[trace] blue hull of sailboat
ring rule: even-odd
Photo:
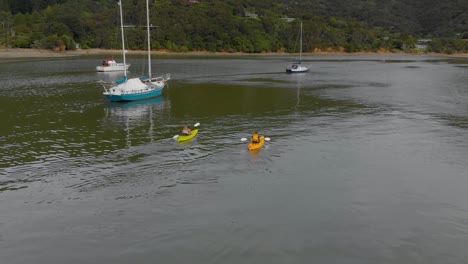
[[[162,94],[164,86],[162,88],[154,90],[148,92],[134,93],[125,94],[117,95],[105,95],[106,98],[113,102],[130,101],[134,101],[147,99],[159,96]]]

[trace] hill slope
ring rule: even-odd
[[[437,1],[433,0],[346,0],[305,0],[301,1],[271,0],[199,0],[197,4],[187,0],[153,0],[151,6],[151,23],[158,26],[153,35],[154,48],[163,48],[178,51],[194,50],[260,52],[265,51],[295,51],[296,37],[299,19],[304,22],[306,51],[319,50],[372,51],[380,49],[388,49],[407,50],[413,48],[418,37],[437,38],[448,37],[452,39],[439,42],[455,51],[466,50],[466,44],[456,39],[468,34],[468,0]],[[0,12],[0,16],[3,26],[0,30],[0,46],[60,48],[73,49],[78,42],[82,47],[111,48],[119,48],[119,18],[116,0],[0,0]],[[145,0],[123,0],[125,24],[132,24],[138,27],[126,31],[129,47],[133,49],[144,49],[144,28],[138,26],[145,24]],[[294,18],[294,22],[284,20],[285,17]]]

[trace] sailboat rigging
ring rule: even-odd
[[[106,72],[121,71],[125,71],[129,68],[130,64],[126,64],[125,56],[124,37],[123,25],[122,12],[122,6],[120,0],[118,3],[120,7],[119,12],[120,10],[121,30],[121,35],[123,51],[123,63],[117,63],[114,58],[109,58],[103,61],[102,60],[102,65],[96,67],[97,72]]]
[[[127,72],[125,68],[124,72],[124,76],[122,79],[115,82],[115,86],[109,88],[104,85],[104,90],[103,95],[111,101],[132,101],[145,99],[160,96],[162,93],[167,81],[170,80],[170,74],[168,73],[158,77],[152,77],[151,66],[151,49],[150,36],[149,13],[149,1],[146,0],[147,29],[148,53],[148,75],[140,78],[133,78],[127,79]],[[121,12],[121,21],[122,43],[124,63],[126,61],[123,30],[123,23],[122,10]],[[119,1],[120,9],[122,9],[121,1]]]
[[[303,25],[301,21],[300,26],[300,48],[299,61],[295,62],[294,62],[286,68],[286,72],[289,73],[299,73],[306,72],[310,69],[308,67],[302,66],[302,45]]]

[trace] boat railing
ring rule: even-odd
[[[151,77],[147,76],[140,77],[140,80],[143,82],[151,82],[166,81],[170,80],[170,73],[168,73],[161,75],[161,76],[149,78]]]
[[[150,92],[154,90],[155,89],[151,89],[145,88],[146,89],[132,90],[134,89],[130,90],[121,90],[121,94],[139,94],[147,92]]]
[[[115,85],[114,82],[108,82],[100,80],[101,81],[96,82],[101,85],[106,92],[109,92],[109,89],[113,87]]]

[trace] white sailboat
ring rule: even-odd
[[[104,86],[105,91],[103,93],[104,96],[111,101],[133,101],[156,97],[161,95],[165,86],[167,81],[170,80],[170,73],[157,77],[152,77],[151,66],[151,50],[150,35],[149,12],[149,1],[146,0],[147,20],[148,63],[148,76],[140,78],[133,78],[127,79],[127,72],[124,68],[124,75],[123,79],[116,81],[116,85],[109,88]],[[121,1],[119,1],[121,17],[122,42],[124,65],[126,62],[123,29],[123,25],[122,6]]]
[[[286,69],[286,72],[289,73],[301,73],[306,72],[310,69],[307,67],[302,65],[302,43],[303,25],[301,21],[300,26],[300,48],[299,61],[294,62],[289,65]]]

